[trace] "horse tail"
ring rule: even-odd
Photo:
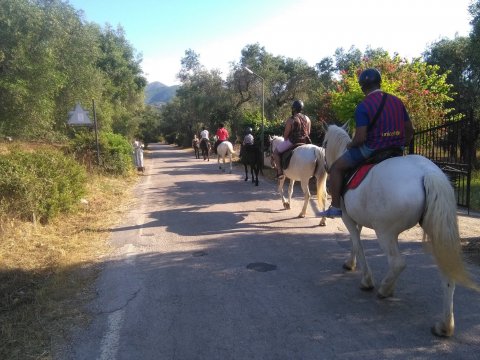
[[[327,174],[325,166],[325,156],[324,149],[319,147],[315,147],[314,149],[316,161],[314,173],[316,179],[317,193],[317,198],[318,204],[320,208],[324,209],[326,205],[327,196],[326,187],[326,182]]]
[[[453,189],[447,177],[443,174],[429,172],[424,177],[424,186],[426,198],[425,203],[425,208],[421,222],[421,225],[424,231],[423,240],[428,246],[428,248],[432,253],[440,270],[447,278],[455,281],[467,287],[480,291],[480,287],[473,282],[465,267],[462,257],[457,215],[457,207]]]

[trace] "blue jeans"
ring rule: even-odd
[[[358,147],[354,147],[346,150],[342,156],[341,156],[348,164],[350,168],[351,168],[355,167],[366,159],[371,156],[374,151],[363,144],[362,146]]]

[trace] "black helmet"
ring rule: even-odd
[[[369,88],[373,86],[380,86],[381,82],[381,77],[380,73],[377,69],[373,68],[369,68],[361,72],[358,80],[359,84],[363,91],[364,88]]]
[[[251,127],[247,127],[245,130],[245,134],[252,134],[253,130]]]
[[[303,110],[304,106],[303,102],[300,100],[295,100],[292,105],[292,109],[298,112],[301,112]]]

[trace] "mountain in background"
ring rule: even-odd
[[[152,106],[159,107],[169,102],[175,95],[176,91],[179,87],[179,85],[169,86],[163,84],[159,82],[152,82],[147,85],[145,89],[145,103]]]

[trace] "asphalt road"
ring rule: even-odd
[[[98,295],[88,309],[94,318],[90,325],[73,333],[71,343],[56,355],[56,359],[121,360],[141,359],[218,360],[343,359],[480,359],[480,294],[458,286],[455,295],[456,334],[450,339],[439,339],[430,334],[430,328],[441,313],[441,289],[437,269],[419,241],[401,240],[401,248],[407,259],[407,267],[400,277],[394,299],[379,300],[374,292],[364,292],[359,289],[360,272],[346,273],[341,267],[351,248],[342,220],[328,220],[327,226],[321,228],[310,207],[304,219],[296,218],[302,206],[301,190],[296,189],[292,210],[284,211],[274,182],[261,177],[258,188],[243,180],[243,167],[235,166],[232,174],[219,173],[216,161],[205,162],[194,158],[192,151],[159,144],[151,146],[151,154],[146,160],[146,172],[137,188],[138,204],[112,233],[113,255],[106,263],[96,285]],[[364,245],[367,257],[378,284],[386,270],[386,261],[372,232],[366,231]],[[480,282],[480,268],[469,264],[475,279]]]

